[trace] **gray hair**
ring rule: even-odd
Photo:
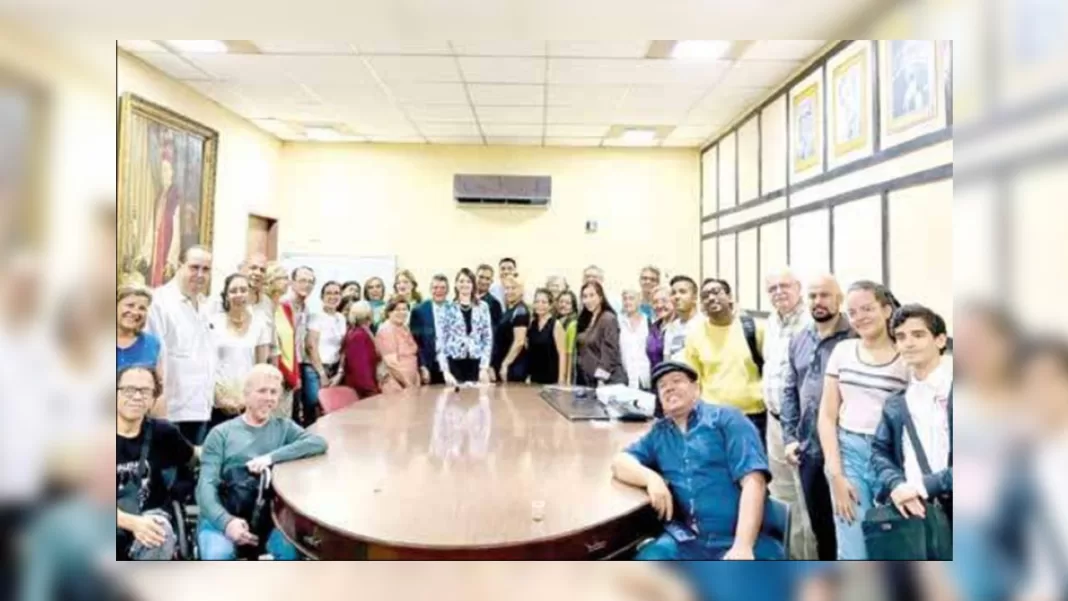
[[[346,316],[347,320],[351,325],[358,326],[364,325],[370,322],[373,316],[373,309],[368,301],[362,300],[352,304],[349,308]]]

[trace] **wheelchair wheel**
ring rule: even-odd
[[[177,541],[178,558],[182,560],[191,560],[195,559],[184,508],[180,502],[176,501],[172,501],[172,509],[174,517],[174,528]]]

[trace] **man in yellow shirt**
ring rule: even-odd
[[[723,280],[711,278],[704,281],[701,287],[700,299],[705,313],[705,319],[691,323],[686,336],[683,359],[699,373],[703,401],[734,406],[742,411],[756,426],[766,444],[767,415],[763,397],[761,374],[762,365],[758,365],[759,351],[763,344],[764,328],[759,322],[755,323],[755,349],[751,349],[741,317],[735,314],[730,284]]]

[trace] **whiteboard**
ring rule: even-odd
[[[307,306],[312,313],[321,312],[321,288],[324,283],[332,280],[343,284],[347,281],[358,281],[361,287],[361,297],[364,284],[370,277],[379,277],[384,281],[387,299],[392,288],[397,261],[395,255],[365,257],[296,252],[298,253],[282,253],[281,262],[290,274],[297,267],[307,266],[314,270],[316,278],[314,288],[308,299]]]

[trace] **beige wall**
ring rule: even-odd
[[[277,179],[281,162],[282,144],[277,138],[263,132],[249,122],[201,95],[197,91],[167,77],[139,60],[120,51],[117,66],[117,95],[130,92],[173,110],[220,132],[215,193],[213,246],[216,276],[233,270],[246,253],[247,217],[251,213],[276,218],[280,213]],[[213,277],[213,287],[221,286],[224,277]],[[114,163],[114,151],[107,157]]]
[[[605,269],[608,288],[613,294],[637,284],[639,268],[650,262],[672,273],[697,273],[699,258],[698,233],[692,225],[698,221],[700,164],[696,150],[658,150],[389,145],[286,144],[281,165],[281,250],[357,255],[397,254],[398,266],[413,269],[424,291],[432,274],[441,271],[452,277],[459,267],[495,262],[504,255],[516,258],[529,293],[551,274],[563,274],[572,285],[580,281],[582,268],[592,262]],[[452,196],[452,180],[455,173],[552,175],[552,199],[549,208],[471,208],[458,206]],[[585,232],[586,220],[597,220],[598,232]]]
[[[902,301],[929,304],[951,322],[953,298],[953,187],[951,178],[900,188],[882,185],[888,181],[953,163],[953,141],[949,139],[891,157],[884,152],[921,136],[941,131],[946,125],[944,88],[936,86],[936,114],[931,120],[891,133],[884,103],[880,120],[875,120],[875,102],[886,102],[875,96],[874,78],[882,75],[888,52],[879,47],[880,66],[875,64],[874,42],[862,39],[826,57],[826,63],[789,88],[784,87],[768,106],[742,122],[703,154],[704,185],[719,192],[718,206],[722,209],[749,202],[744,209],[725,215],[716,214],[717,199],[706,192],[703,202],[704,217],[711,217],[701,226],[704,276],[717,274],[735,284],[737,305],[746,310],[765,311],[770,309],[762,281],[765,272],[788,262],[803,279],[832,268],[844,286],[860,278],[883,281],[883,239],[887,240],[887,282]],[[836,68],[859,52],[867,52],[868,82],[865,96],[867,143],[852,148],[843,146],[836,155],[832,109],[818,108],[821,137],[827,139],[827,161],[817,152],[816,164],[797,171],[789,153],[795,143],[794,133],[786,131],[787,110],[793,113],[793,96],[817,84],[819,105],[834,101],[829,91]],[[857,170],[849,167],[853,162],[872,158],[873,163]],[[881,195],[887,192],[887,216],[883,218]],[[760,148],[755,143],[758,117],[761,121]],[[718,147],[719,182],[706,175],[715,173]],[[875,149],[876,127],[882,141]],[[855,192],[874,185],[870,194]],[[734,190],[736,172],[740,187]],[[935,80],[940,82],[942,64]],[[763,185],[757,194],[758,179]]]

